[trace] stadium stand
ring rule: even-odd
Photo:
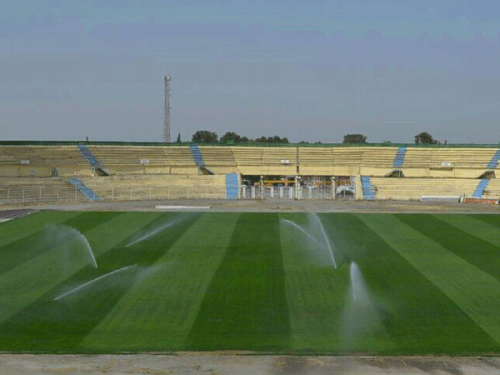
[[[500,149],[495,145],[471,146],[406,146],[364,145],[360,146],[332,145],[184,145],[104,143],[51,142],[46,144],[24,142],[20,144],[0,142],[0,178],[4,177],[3,187],[8,187],[9,197],[16,197],[23,191],[26,200],[45,195],[62,199],[83,200],[101,198],[101,191],[104,199],[156,199],[190,197],[236,198],[240,196],[239,184],[241,177],[264,176],[277,181],[284,178],[293,181],[296,176],[313,176],[339,179],[346,177],[354,180],[353,191],[357,199],[418,199],[425,195],[465,196],[475,198],[499,196],[499,184],[495,175],[500,159]],[[45,188],[56,189],[54,195]]]
[[[82,156],[79,150],[73,145],[68,146],[64,145],[59,146],[25,145],[0,145],[0,177],[44,177],[59,176],[90,175],[92,172],[92,168]]]
[[[323,147],[298,147],[298,158],[300,166],[300,173],[304,175],[330,176],[334,175],[333,154],[333,148]]]
[[[298,147],[299,172],[303,175],[314,176],[331,176],[336,175],[334,162],[333,153],[333,148],[323,147]]]
[[[500,199],[500,179],[490,179],[488,184],[485,189],[483,193],[483,198],[493,198]]]
[[[233,153],[232,147],[216,146],[199,146],[199,149],[203,156],[204,162],[205,167],[213,173],[216,174],[229,174],[233,173],[237,171],[237,165]]]
[[[86,146],[85,144],[78,144],[77,146],[81,153],[84,158],[89,162],[92,167],[93,171],[93,174],[97,174],[103,176],[107,176],[111,174],[111,171],[101,163],[100,163]]]
[[[220,199],[226,199],[226,175],[188,175],[184,176],[174,175],[122,175],[120,176],[98,177],[89,177],[81,179],[85,186],[91,189],[100,200],[135,200],[158,199],[195,199],[199,198]]]
[[[297,147],[252,147],[236,146],[231,148],[233,153],[236,164],[239,172],[244,175],[290,175],[297,174],[297,155],[298,151]]]
[[[424,196],[428,196],[445,197],[449,196],[458,197],[466,195],[471,196],[474,192],[478,183],[478,179],[438,178],[374,178],[371,179],[372,188],[376,191],[375,198],[381,200],[386,200],[390,199],[397,200],[419,200]]]
[[[198,169],[188,146],[143,146],[139,145],[129,146],[120,146],[92,145],[87,147],[97,159],[103,164],[109,168],[111,174],[165,174],[194,175],[198,175]]]
[[[392,171],[397,148],[392,147],[302,147],[298,146],[298,157],[300,174],[305,175],[329,176],[336,175],[355,175],[384,176]]]
[[[492,165],[491,161],[495,154],[495,149],[491,148],[440,148],[424,147],[420,148],[414,147],[408,147],[403,165],[405,177],[440,177],[477,178],[487,171],[489,165]]]

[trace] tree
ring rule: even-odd
[[[348,134],[344,136],[343,144],[362,144],[366,143],[367,138],[365,135],[359,134]]]
[[[231,141],[235,143],[238,143],[242,141],[242,137],[236,133],[234,132],[226,132],[220,139],[220,143],[227,143],[225,142]]]
[[[181,142],[181,136],[179,132],[177,138],[176,143],[180,144]]]
[[[436,144],[439,142],[438,141],[433,139],[433,138],[429,133],[425,132],[421,132],[415,136],[415,143],[418,144]]]
[[[255,139],[255,142],[264,143],[289,143],[289,141],[286,137],[280,138],[280,137],[276,135],[274,136],[270,136],[266,138],[265,136],[260,137]]]
[[[206,130],[200,130],[202,131],[197,131],[192,137],[192,142],[195,143],[217,143],[218,136],[215,132],[211,132]]]

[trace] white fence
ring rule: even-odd
[[[300,200],[315,199],[322,200],[345,199],[354,199],[355,195],[352,189],[337,189],[335,195],[332,187],[328,186],[317,187],[311,186],[303,186],[297,189],[292,186],[270,186],[266,187],[252,186],[241,186],[241,199],[285,199]]]
[[[70,201],[75,202],[88,200],[89,199],[75,187],[26,187],[18,187],[15,186],[11,187],[0,187],[0,205],[10,205],[34,203],[42,203],[65,202]]]
[[[118,187],[97,189],[94,191],[99,201],[126,201],[149,200],[194,199],[226,199],[225,187],[214,187],[148,186],[141,187]],[[88,197],[75,187],[0,187],[0,205],[37,204],[35,203],[79,202],[90,201]],[[321,187],[305,186],[299,188],[284,186],[274,186],[261,188],[253,186],[241,186],[240,193],[241,199],[272,199],[311,200],[354,199],[354,191],[346,189],[341,190],[337,188],[336,194],[332,194],[332,188],[328,186]]]
[[[139,200],[200,199],[226,199],[225,187],[190,187],[168,186],[164,187],[158,186],[145,186],[143,187],[120,187],[100,189],[95,189],[95,194],[99,201],[116,201]],[[90,199],[76,188],[77,187],[4,187],[0,188],[0,205],[34,204],[37,203],[80,202],[89,201]]]
[[[226,194],[225,187],[209,187],[199,186],[193,187],[171,186],[145,186],[143,187],[119,187],[100,189],[96,189],[95,193],[99,200],[107,201],[140,200],[159,200],[164,199],[168,200],[173,199],[226,199]]]

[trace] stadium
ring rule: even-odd
[[[0,206],[3,220],[0,225],[1,269],[0,349],[5,353],[66,354],[212,353],[218,356],[251,354],[285,358],[282,370],[312,358],[362,358],[414,358],[418,356],[494,356],[499,352],[500,336],[499,226],[498,204],[500,185],[496,177],[500,156],[498,145],[232,145],[77,142],[11,142],[0,144]],[[318,363],[307,362],[309,370]]]
[[[18,142],[0,143],[0,205],[57,202],[174,199],[261,199],[266,198],[304,200],[310,199],[403,200],[437,200],[455,202],[464,201],[495,204],[500,196],[500,184],[496,176],[500,158],[499,145],[355,145],[344,144],[330,145],[302,144],[268,145],[257,144],[239,145],[172,144],[101,142]]]
[[[181,0],[76,1],[76,0],[3,1],[0,16],[0,375],[124,374],[201,375],[500,375],[500,57],[500,1],[406,0],[271,0],[267,1]]]

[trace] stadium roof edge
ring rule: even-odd
[[[355,144],[333,143],[256,143],[258,142],[246,143],[223,144],[219,143],[194,143],[190,142],[176,143],[154,142],[136,142],[114,141],[44,141],[22,140],[0,140],[0,145],[4,145],[18,146],[22,145],[45,146],[53,146],[76,145],[80,144],[93,145],[126,146],[167,146],[171,147],[195,145],[202,146],[231,147],[237,146],[250,147],[342,147],[409,147],[432,148],[500,148],[500,144],[476,144],[472,143],[462,144],[435,144],[431,145],[427,144],[397,143],[371,143]]]

